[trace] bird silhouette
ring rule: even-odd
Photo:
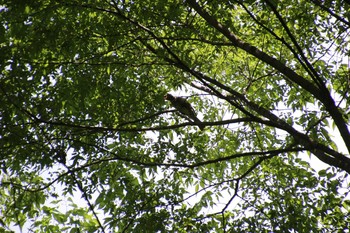
[[[202,123],[197,117],[195,111],[191,105],[185,98],[179,97],[174,96],[168,93],[165,96],[164,94],[164,99],[170,101],[173,107],[181,113],[187,116],[196,123],[197,123],[199,128],[202,130],[203,130],[205,126],[200,124],[202,124]]]

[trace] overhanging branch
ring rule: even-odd
[[[274,58],[250,44],[240,40],[226,27],[221,24],[207,12],[194,0],[186,0],[189,6],[193,8],[206,22],[221,33],[233,43],[237,47],[256,57],[260,60],[271,66],[286,76],[291,82],[295,83],[314,96],[314,97],[322,102],[333,119],[338,128],[343,139],[349,151],[350,149],[350,133],[347,125],[343,117],[331,96],[327,88],[323,86],[319,87],[315,85],[308,80],[297,74],[293,70]],[[286,123],[276,119],[276,122],[282,123],[283,128],[295,138],[300,140],[304,146],[311,148],[317,148],[317,143],[310,140],[308,136],[300,133]],[[270,115],[269,119],[277,117],[259,106],[254,106],[254,103],[251,103],[253,108],[257,107],[260,112],[266,117],[266,114]],[[350,164],[350,159],[342,155],[343,156],[336,156],[338,160],[345,162],[346,164]],[[342,166],[342,169],[347,168],[346,171],[350,172],[350,168]],[[339,163],[335,164],[330,164],[338,167]],[[336,152],[333,154],[341,154]]]

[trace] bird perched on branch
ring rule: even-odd
[[[180,97],[175,97],[172,95],[168,93],[169,94],[164,95],[164,99],[170,101],[173,107],[181,113],[185,115],[195,122],[196,123],[198,123],[198,127],[202,130],[203,130],[205,126],[200,124],[203,123],[198,119],[194,110],[190,103],[184,98]]]

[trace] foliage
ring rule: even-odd
[[[1,1],[0,6],[0,109],[0,149],[1,155],[0,232],[11,232],[16,229],[40,232],[331,232],[348,230],[350,209],[348,176],[350,169],[349,96],[349,54],[350,12],[348,3],[339,0],[247,1],[194,1],[148,1],[68,1],[41,0],[37,1]],[[174,111],[162,97],[168,92],[188,98],[206,127],[200,132],[196,125]],[[324,170],[309,162],[317,159],[328,165]]]

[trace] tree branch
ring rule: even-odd
[[[324,83],[322,79],[319,76],[317,72],[314,68],[310,63],[304,54],[302,49],[296,40],[294,36],[288,27],[284,20],[275,7],[269,0],[264,0],[267,4],[272,10],[284,29],[287,33],[292,42],[296,48],[303,61],[299,60],[312,79],[313,79],[320,89],[324,89]],[[295,55],[298,57],[297,53]]]
[[[78,180],[76,176],[72,170],[66,166],[67,170],[68,168],[68,173],[70,174],[77,185],[82,194],[84,198],[87,203],[90,210],[93,214],[99,226],[99,227],[103,233],[105,232],[104,226],[102,224],[98,217],[96,212],[94,208],[94,206],[90,201],[88,195],[84,189],[82,184],[80,180]]]
[[[325,11],[334,17],[338,20],[350,27],[350,22],[346,20],[342,17],[338,15],[328,8],[326,6],[322,5],[321,1],[317,0],[312,0],[313,3],[318,6],[323,10]]]
[[[221,24],[201,7],[195,0],[186,0],[187,3],[210,25],[220,32],[231,41],[234,45],[270,65],[283,74],[291,81],[295,83],[313,95],[314,97],[322,102],[332,117],[339,130],[342,137],[349,151],[350,151],[350,133],[343,117],[339,110],[336,106],[335,103],[326,87],[322,86],[322,89],[320,89],[309,81],[296,73],[293,70],[286,66],[276,59],[272,57],[255,47],[239,39],[227,28]],[[276,116],[259,106],[252,103],[249,104],[264,116],[276,123],[285,130],[290,133],[293,137],[302,142],[304,146],[311,148],[316,148],[315,142],[311,141],[307,136],[297,131],[286,123],[279,120]],[[346,163],[347,165],[341,168],[350,173],[350,159],[336,152],[335,153],[337,158]],[[330,165],[339,166],[340,164],[338,163],[334,163]],[[241,94],[235,93],[235,97],[239,96]],[[327,156],[325,155],[321,157]]]

